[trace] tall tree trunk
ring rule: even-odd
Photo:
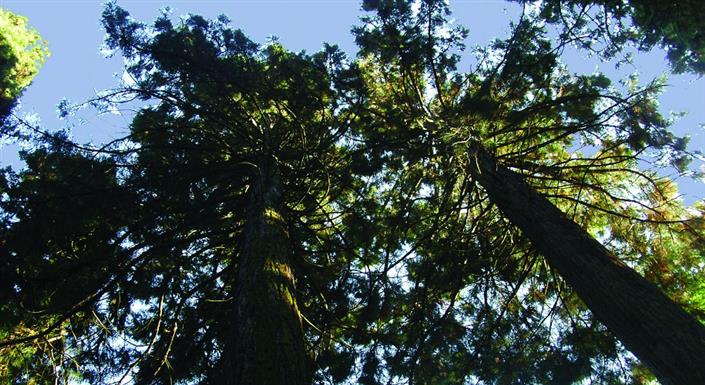
[[[234,329],[229,361],[230,369],[228,385],[303,385],[307,383],[308,373],[301,317],[296,301],[293,273],[289,264],[288,236],[282,219],[275,209],[279,194],[278,177],[259,177],[250,187],[246,221],[242,237],[235,287]]]
[[[478,144],[470,145],[471,173],[506,217],[528,237],[534,246],[573,289],[598,319],[631,351],[648,366],[664,385],[686,385],[705,384],[705,327],[687,313],[652,284],[622,262],[550,202],[531,188],[520,175],[496,163],[495,159]]]

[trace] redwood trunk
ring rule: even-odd
[[[520,175],[496,163],[495,159],[478,144],[470,147],[471,173],[506,217],[528,237],[534,246],[573,289],[598,319],[666,385],[686,385],[705,384],[705,327],[686,312],[651,283],[627,266],[551,203],[532,189]]]
[[[227,380],[230,385],[303,385],[307,383],[306,355],[304,344],[301,316],[297,306],[293,275],[289,262],[288,236],[282,219],[274,208],[279,196],[277,178],[259,178],[250,188],[247,217],[240,246],[241,252],[237,261],[238,269],[235,286],[235,299],[232,347],[230,353],[230,372]]]

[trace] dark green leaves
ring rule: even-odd
[[[690,72],[701,74],[705,72],[705,26],[701,18],[692,16],[702,14],[705,10],[702,1],[693,0],[674,2],[656,2],[599,0],[595,1],[581,0],[541,1],[539,16],[551,23],[562,25],[565,34],[575,39],[584,47],[609,57],[621,51],[625,43],[631,42],[641,50],[649,50],[658,45],[666,51],[667,58],[675,73]],[[594,47],[592,41],[605,41],[605,47]],[[532,1],[520,0],[524,4]],[[596,17],[585,17],[593,14]]]
[[[698,265],[698,256],[669,264],[667,254],[678,254],[697,238],[694,233],[659,249],[653,240],[658,228],[635,225],[647,221],[673,223],[663,215],[673,197],[652,173],[635,168],[640,156],[652,150],[680,165],[687,141],[668,132],[669,121],[659,114],[656,99],[661,83],[619,90],[604,74],[573,74],[560,61],[561,50],[574,38],[565,34],[552,41],[539,19],[527,15],[512,27],[512,35],[482,50],[484,61],[467,74],[456,70],[467,32],[449,22],[449,7],[444,1],[363,1],[367,14],[354,30],[361,52],[351,61],[333,45],[313,55],[292,52],[275,42],[260,46],[229,26],[225,17],[210,21],[194,14],[177,20],[164,13],[150,25],[138,22],[112,1],[103,14],[107,48],[121,52],[135,81],[97,100],[106,104],[142,100],[125,139],[94,150],[61,141],[25,155],[29,169],[19,173],[5,172],[1,181],[3,217],[0,268],[1,339],[43,335],[55,341],[12,345],[13,372],[46,381],[53,366],[69,358],[47,359],[61,350],[76,352],[77,376],[90,383],[107,383],[126,374],[137,384],[177,382],[223,383],[229,374],[224,357],[231,346],[240,265],[246,236],[248,193],[264,179],[276,180],[277,189],[268,193],[288,235],[281,246],[289,255],[307,348],[318,382],[449,384],[469,382],[515,384],[595,382],[621,384],[640,369],[538,255],[521,231],[512,226],[468,172],[467,143],[478,140],[504,165],[521,173],[534,189],[551,198],[568,216],[606,240],[613,236],[622,251],[673,292],[680,286],[695,292],[681,297],[695,309],[702,306],[701,284],[688,273]],[[559,5],[546,1],[540,17],[560,22]],[[589,23],[571,13],[577,29],[587,29]],[[614,1],[613,12],[627,12]],[[581,155],[577,144],[591,145]]]

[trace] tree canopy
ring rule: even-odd
[[[622,1],[608,0],[555,0],[536,2],[529,0],[517,0],[526,4],[533,3],[539,5],[541,17],[550,23],[557,24],[563,27],[563,33],[586,48],[592,48],[596,42],[602,42],[603,46],[592,51],[600,55],[612,56],[624,49],[626,43],[631,43],[641,50],[649,50],[656,46],[663,48],[674,73],[692,72],[702,75],[705,71],[705,25],[701,19],[693,16],[705,12],[705,6],[701,1],[693,0],[674,2],[647,2],[635,0]]]
[[[14,14],[0,7],[0,122],[4,122],[22,91],[30,84],[49,53],[46,44],[39,35],[37,31],[27,25],[27,18]]]
[[[528,9],[513,23],[511,35],[479,50],[479,60],[466,72],[458,69],[468,31],[451,22],[450,6],[442,1],[363,1],[364,16],[353,30],[360,52],[352,59],[330,44],[313,54],[291,52],[275,41],[259,46],[222,16],[212,21],[193,14],[176,21],[165,13],[150,24],[139,22],[111,1],[102,15],[107,47],[124,56],[131,81],[90,101],[99,108],[139,102],[126,137],[98,146],[74,143],[63,132],[44,132],[22,156],[27,168],[4,171],[0,180],[0,379],[13,384],[62,382],[158,384],[164,383],[287,384],[359,383],[364,384],[510,384],[573,383],[645,384],[657,377],[664,384],[693,384],[705,377],[705,282],[704,206],[683,207],[674,182],[643,166],[645,160],[685,170],[690,158],[686,139],[675,136],[657,106],[663,82],[628,79],[622,89],[604,74],[577,74],[560,61],[563,47],[576,42],[570,34],[550,35],[544,21],[557,21],[550,1],[538,10]],[[636,37],[663,44],[690,36],[649,30]],[[617,17],[631,16],[638,27],[646,5],[608,9]],[[590,12],[571,14],[587,28]],[[687,59],[675,70],[699,68]]]

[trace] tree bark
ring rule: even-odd
[[[269,178],[258,178],[250,187],[246,221],[241,240],[241,251],[237,262],[238,268],[235,285],[235,296],[233,334],[227,381],[228,385],[303,385],[307,383],[308,374],[301,315],[297,306],[293,273],[289,263],[288,235],[281,217],[274,208],[279,195],[277,177]]]
[[[705,384],[705,327],[669,298],[655,286],[626,265],[550,202],[531,188],[520,175],[496,163],[495,159],[477,143],[470,145],[470,172],[505,216],[529,238],[534,246],[573,289],[597,318],[633,353],[649,368],[664,385],[686,385]]]

